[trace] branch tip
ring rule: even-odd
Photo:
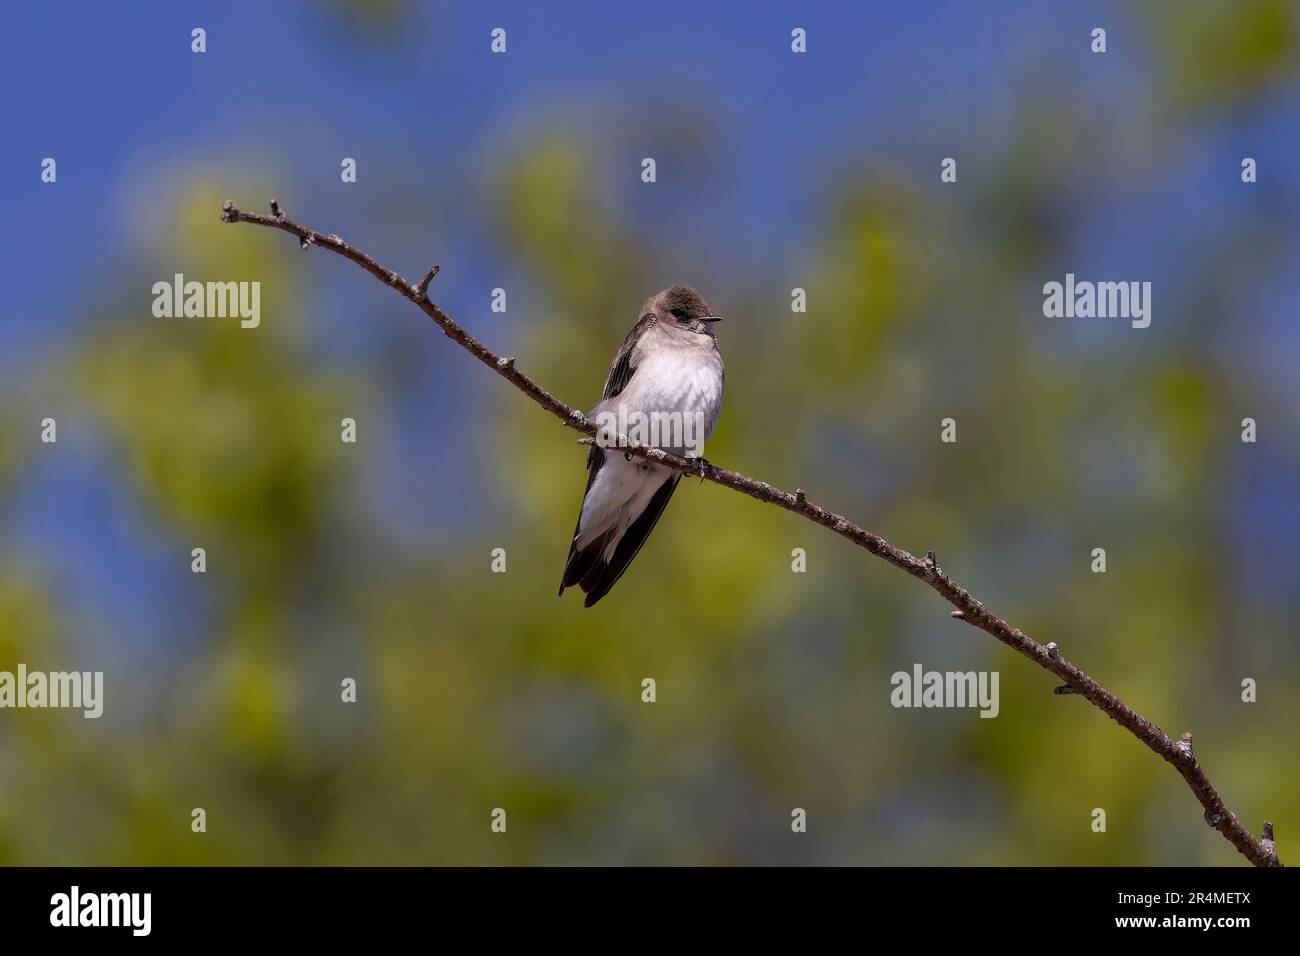
[[[1265,852],[1267,864],[1272,867],[1281,867],[1282,865],[1275,845],[1273,826],[1271,821],[1265,821],[1263,827],[1262,835],[1260,841],[1261,846]]]
[[[950,612],[950,617],[956,620],[962,621],[966,621],[966,616],[963,611],[958,609]]]
[[[434,265],[424,277],[416,288],[417,296],[424,297],[432,280],[437,276],[440,271],[440,265]]]
[[[1053,694],[1058,695],[1069,695],[1077,693],[1077,692],[1073,686],[1069,684],[1063,684],[1053,689]]]

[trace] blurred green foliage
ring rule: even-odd
[[[197,540],[208,549],[208,576],[159,599],[190,609],[190,651],[161,671],[123,650],[99,723],[52,711],[5,715],[0,741],[0,863],[1234,863],[1237,854],[1208,828],[1178,775],[1082,701],[1052,697],[1050,676],[959,624],[929,591],[812,525],[715,486],[686,482],[650,543],[612,596],[592,611],[552,596],[584,480],[574,437],[481,369],[463,399],[494,411],[476,454],[497,507],[470,530],[411,554],[374,520],[365,472],[393,456],[395,390],[366,366],[322,363],[311,355],[312,317],[298,308],[316,271],[354,268],[269,231],[218,224],[219,194],[201,169],[129,280],[177,273],[262,279],[264,325],[254,334],[214,322],[144,320],[119,289],[102,290],[90,330],[14,390],[35,395],[60,386],[101,437],[146,526],[182,557]],[[1296,722],[1296,658],[1283,647],[1296,607],[1265,603],[1225,570],[1232,477],[1242,396],[1263,420],[1281,401],[1266,382],[1230,379],[1189,336],[1123,355],[1064,352],[1016,319],[1076,208],[1060,198],[1088,174],[1088,116],[1030,96],[956,207],[904,169],[868,166],[834,187],[807,283],[816,295],[806,317],[757,284],[704,290],[735,319],[720,332],[729,370],[726,410],[709,458],[816,497],[913,550],[936,549],[946,569],[1006,617],[1064,652],[1168,732],[1195,729],[1198,752],[1231,806],[1253,827],[1270,814],[1284,840],[1300,831],[1289,746]],[[514,352],[529,372],[570,402],[594,403],[604,368],[665,254],[599,193],[596,156],[552,129],[495,166],[494,232],[539,291]],[[1263,95],[1295,67],[1294,7],[1264,3],[1265,17],[1234,17],[1227,2],[1158,14],[1162,72],[1152,94],[1183,114]],[[67,661],[79,622],[65,612],[56,574],[7,547],[0,558],[0,661]],[[1001,670],[1001,717],[890,708],[888,675],[918,660],[933,668]],[[29,419],[0,411],[0,496],[13,501],[33,457]],[[1228,296],[1238,276],[1213,242],[1186,272]],[[1243,708],[1237,682],[1247,673],[1270,681],[1269,702]],[[338,442],[343,415],[367,422],[365,451]],[[1088,553],[1104,540],[1110,572],[1087,574]],[[958,445],[937,442],[937,421],[959,418]],[[339,703],[341,676],[359,679],[358,703]],[[508,809],[508,837],[488,831],[493,807]],[[788,814],[806,807],[810,832],[793,838]],[[491,548],[507,548],[509,573],[489,573]],[[791,549],[807,549],[809,574],[790,574]],[[1089,831],[1091,809],[1107,809],[1108,834]],[[190,833],[190,808],[202,806],[209,832]],[[658,703],[639,700],[645,676],[657,679]],[[352,5],[382,18],[401,4]],[[1172,123],[1157,148],[1174,149],[1181,127]]]

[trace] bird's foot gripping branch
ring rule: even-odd
[[[830,530],[930,586],[954,607],[950,617],[977,627],[1065,682],[1056,691],[1082,697],[1116,722],[1178,771],[1203,809],[1205,820],[1257,867],[1280,867],[1271,823],[1265,823],[1260,838],[1253,835],[1226,806],[1193,753],[1190,733],[1176,741],[1065,658],[1055,644],[1042,645],[987,609],[943,571],[932,552],[921,559],[847,519],[809,501],[802,488],[791,493],[731,470],[650,447],[626,447],[626,453],[715,483],[799,515]],[[596,422],[561,401],[516,368],[514,358],[495,355],[427,297],[428,285],[439,270],[436,266],[416,285],[333,234],[324,234],[288,219],[273,199],[270,215],[243,212],[228,200],[222,205],[221,220],[228,223],[248,223],[278,229],[296,237],[304,250],[316,245],[349,259],[420,308],[449,338],[568,426],[594,439],[599,429]]]

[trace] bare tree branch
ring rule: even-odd
[[[1255,838],[1227,807],[1193,754],[1190,732],[1175,741],[1060,654],[1055,643],[1041,644],[993,613],[941,570],[933,551],[920,559],[842,516],[810,502],[801,488],[792,493],[700,459],[686,459],[659,449],[637,446],[625,448],[626,453],[702,478],[795,513],[825,527],[932,587],[955,608],[950,616],[980,629],[1066,682],[1054,693],[1080,695],[1115,721],[1179,772],[1204,809],[1204,818],[1256,866],[1282,866],[1274,845],[1272,823],[1265,823],[1262,838]],[[270,216],[244,212],[227,199],[222,208],[222,222],[245,222],[275,228],[296,236],[304,249],[313,245],[326,248],[354,262],[423,310],[449,338],[574,430],[594,438],[599,426],[578,409],[572,408],[516,368],[514,358],[496,355],[427,298],[427,287],[439,268],[434,266],[419,284],[413,284],[334,234],[324,234],[289,220],[272,199]]]

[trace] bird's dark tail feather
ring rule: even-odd
[[[609,531],[590,542],[581,551],[576,548],[576,531],[575,542],[571,547],[562,578],[559,592],[561,596],[566,588],[581,584],[600,565],[603,552],[608,545],[614,529]],[[584,592],[590,588],[583,587]]]
[[[680,474],[672,474],[657,491],[644,511],[628,529],[607,561],[603,557],[614,529],[589,543],[580,552],[572,546],[563,576],[560,593],[567,587],[577,585],[587,594],[583,605],[590,608],[614,586],[636,555],[654,527],[680,481]]]

